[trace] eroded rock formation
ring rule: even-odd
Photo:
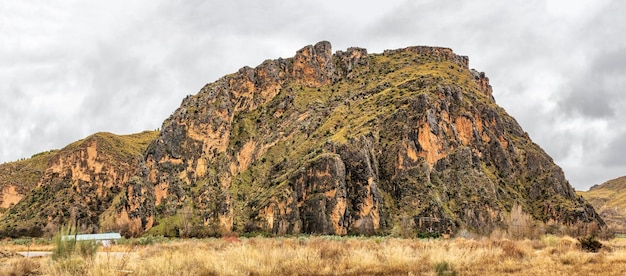
[[[553,220],[565,223],[599,221],[593,209],[574,193],[561,171],[506,112],[495,104],[491,87],[485,74],[469,69],[467,57],[459,56],[447,48],[412,47],[371,55],[365,49],[353,48],[332,54],[328,41],[300,49],[293,58],[268,61],[253,69],[247,67],[206,86],[197,94],[186,98],[179,109],[163,124],[163,131],[147,150],[144,186],[151,190],[158,212],[142,214],[145,222],[178,216],[184,206],[194,206],[192,214],[206,228],[219,229],[218,233],[258,231],[279,234],[312,233],[335,234],[388,232],[395,228],[408,228],[418,231],[448,231],[462,227],[485,233],[502,226],[504,218],[516,203],[537,220]],[[167,232],[170,226],[162,225],[157,231]],[[147,230],[156,225],[143,224]]]
[[[576,194],[552,160],[495,101],[486,74],[469,68],[469,60],[447,48],[417,46],[371,54],[360,47],[332,53],[330,42],[321,42],[297,51],[293,58],[268,60],[254,68],[246,67],[205,86],[197,94],[186,97],[179,108],[163,123],[160,133],[129,142],[93,137],[60,151],[50,162],[37,185],[4,214],[5,227],[23,218],[29,224],[22,229],[41,229],[73,219],[87,230],[108,229],[121,231],[127,235],[155,234],[187,237],[256,232],[279,235],[304,233],[335,234],[444,233],[464,229],[485,234],[497,228],[506,228],[506,220],[513,211],[527,214],[537,221],[563,223],[603,223],[591,206]],[[14,201],[12,186],[4,185],[3,202]],[[42,210],[39,216],[28,208]]]

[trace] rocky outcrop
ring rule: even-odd
[[[4,211],[10,208],[16,204],[28,193],[35,187],[42,177],[49,161],[56,151],[52,151],[44,152],[34,155],[30,158],[18,161],[6,163],[0,165],[0,217]]]
[[[49,156],[46,168],[36,186],[14,205],[7,214],[3,215],[0,230],[5,235],[17,237],[24,235],[37,236],[54,233],[59,226],[70,223],[78,226],[83,232],[98,232],[101,226],[100,215],[110,207],[116,196],[126,188],[125,184],[129,182],[130,178],[137,173],[137,163],[141,160],[146,144],[154,138],[156,132],[145,132],[140,134],[124,136],[118,136],[108,133],[99,133],[72,144],[63,149],[53,153]]]
[[[294,81],[299,84],[303,84],[310,87],[316,87],[332,83],[335,72],[335,67],[330,43],[325,41],[317,43],[313,46],[308,46],[298,51],[291,61],[291,76]]]
[[[365,49],[353,48],[332,54],[328,41],[300,49],[293,58],[267,61],[255,68],[246,67],[205,87],[197,94],[186,98],[179,109],[166,121],[158,138],[149,146],[146,156],[147,174],[143,181],[153,188],[155,212],[143,214],[144,228],[160,234],[182,234],[180,225],[173,227],[171,218],[180,217],[182,208],[193,206],[192,217],[203,225],[200,229],[217,229],[215,233],[238,232],[356,234],[388,233],[394,229],[418,232],[429,231],[442,232],[465,228],[484,233],[503,227],[505,218],[516,204],[537,220],[567,222],[601,222],[592,208],[576,195],[560,169],[494,101],[491,87],[485,74],[469,69],[467,57],[455,55],[450,49],[424,46],[385,51],[378,55],[368,54]]]
[[[330,42],[321,42],[297,51],[293,58],[268,60],[254,68],[247,67],[204,86],[197,94],[186,97],[179,108],[163,123],[160,133],[129,140],[98,134],[63,149],[52,158],[38,185],[17,202],[3,219],[5,232],[21,220],[24,229],[40,230],[70,221],[77,222],[85,231],[116,230],[130,236],[149,234],[188,237],[217,236],[232,232],[277,235],[308,233],[341,235],[350,234],[374,234],[433,235],[465,229],[482,234],[508,227],[507,220],[514,214],[527,216],[538,222],[604,225],[593,208],[577,195],[552,160],[495,101],[486,75],[469,68],[469,60],[447,48],[418,46],[370,54],[363,48],[352,48],[332,54]],[[13,190],[5,184],[3,194],[11,195]],[[20,230],[9,235],[37,233]]]

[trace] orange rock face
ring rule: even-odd
[[[460,227],[480,228],[487,232],[501,223],[512,200],[523,201],[524,211],[540,216],[564,218],[550,204],[541,209],[530,203],[538,197],[531,189],[546,191],[547,179],[519,184],[518,179],[532,179],[548,170],[557,172],[555,192],[547,192],[547,198],[564,197],[576,201],[561,172],[537,146],[531,142],[518,125],[495,104],[488,78],[484,74],[470,69],[467,57],[457,55],[447,48],[418,46],[386,51],[380,55],[369,55],[364,48],[352,48],[332,54],[328,41],[298,50],[293,58],[267,61],[255,68],[246,67],[205,87],[196,95],[188,97],[181,106],[164,124],[160,136],[147,151],[148,187],[153,187],[158,210],[176,210],[190,203],[198,207],[197,215],[205,225],[223,232],[263,231],[278,234],[303,233],[345,234],[350,233],[373,234],[393,228],[413,227],[413,231],[452,229]],[[587,222],[596,219],[592,210],[585,209]],[[156,217],[171,217],[175,212],[155,212]],[[525,192],[523,199],[512,199],[512,195]],[[332,115],[338,110],[344,110],[341,116]]]
[[[158,235],[189,237],[217,236],[238,233],[265,233],[276,235],[308,233],[325,234],[398,234],[413,236],[449,234],[459,229],[470,229],[483,235],[502,227],[513,208],[539,221],[557,221],[561,223],[602,223],[593,209],[574,193],[560,169],[495,102],[486,74],[469,69],[469,60],[447,48],[419,46],[387,51],[381,54],[369,54],[363,48],[352,48],[332,54],[330,42],[321,42],[298,50],[293,58],[268,60],[254,68],[246,67],[205,86],[195,95],[186,97],[179,108],[163,123],[160,133],[137,154],[113,154],[105,148],[118,147],[93,138],[65,151],[51,162],[37,189],[25,196],[17,204],[40,197],[47,190],[71,203],[44,210],[46,221],[40,228],[72,219],[82,222],[86,227],[114,229],[129,235],[140,235],[146,231]]]

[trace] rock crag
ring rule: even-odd
[[[544,151],[529,138],[516,121],[495,103],[492,88],[485,74],[469,68],[469,60],[447,48],[418,46],[369,54],[364,48],[351,48],[333,53],[329,42],[321,42],[298,50],[293,58],[266,61],[254,68],[246,67],[205,86],[196,94],[187,96],[176,111],[163,123],[160,133],[122,157],[101,154],[97,142],[84,141],[76,152],[52,158],[38,185],[13,206],[41,206],[46,224],[60,224],[72,217],[93,231],[104,228],[120,231],[129,236],[148,234],[185,237],[216,236],[231,233],[262,233],[277,235],[308,233],[341,235],[350,234],[441,234],[465,229],[481,234],[505,228],[510,214],[521,212],[540,222],[604,224],[592,207],[573,191],[561,170]],[[38,197],[44,190],[55,195],[64,201],[41,201]],[[2,218],[32,217],[19,211]],[[77,202],[82,202],[80,212],[71,213]],[[43,206],[62,204],[52,212]],[[46,228],[39,219],[36,226]]]
[[[469,69],[468,58],[454,54],[451,49],[432,47],[412,47],[372,54],[361,48],[352,48],[332,54],[328,41],[300,49],[293,58],[266,61],[254,69],[247,67],[206,86],[197,94],[186,98],[176,112],[164,122],[160,135],[148,148],[142,186],[146,193],[138,193],[137,197],[152,197],[155,205],[138,205],[138,208],[157,211],[140,214],[144,229],[161,234],[195,235],[229,233],[262,232],[279,235],[305,233],[334,234],[364,234],[387,233],[393,230],[443,232],[464,228],[483,233],[501,227],[515,204],[537,220],[567,223],[601,221],[591,206],[576,194],[565,178],[562,171],[540,147],[534,144],[513,118],[495,104],[488,78],[482,73]],[[200,226],[192,227],[174,222],[182,216]]]
[[[0,221],[0,233],[6,236],[16,237],[23,236],[40,236],[55,233],[59,226],[66,224],[76,225],[82,232],[98,232],[106,222],[99,217],[121,198],[131,177],[137,174],[137,164],[141,162],[147,144],[155,138],[157,132],[144,132],[139,134],[119,136],[108,133],[98,133],[71,144],[61,150],[44,153],[33,158],[44,158],[45,163],[41,162],[42,170],[21,179],[30,179],[36,183],[3,215]]]

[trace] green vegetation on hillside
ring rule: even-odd
[[[611,231],[622,233],[626,233],[626,176],[610,180],[602,184],[591,187],[591,189],[587,191],[578,191],[577,193],[583,196],[588,202],[592,204],[597,211],[607,223]]]
[[[38,174],[31,174],[13,175],[15,183],[32,183],[31,189],[25,192],[25,196],[18,203],[7,210],[0,218],[0,236],[10,236],[14,237],[52,235],[60,225],[72,221],[82,228],[81,231],[92,231],[98,228],[98,216],[107,209],[117,195],[123,190],[122,183],[118,182],[120,176],[134,174],[136,170],[137,163],[143,159],[143,153],[150,142],[156,138],[159,132],[151,131],[146,131],[141,133],[128,135],[117,135],[109,133],[97,133],[71,144],[60,150],[36,155],[30,159],[17,162],[19,164],[37,164]],[[88,148],[94,146],[96,154],[93,165],[87,158],[89,154]],[[46,168],[55,167],[57,172],[45,174]],[[96,169],[103,170],[98,175],[94,174]],[[77,167],[71,168],[63,164],[70,164]],[[89,175],[87,180],[81,174]],[[35,187],[36,183],[41,181],[41,185]],[[3,176],[12,174],[3,172]]]
[[[519,227],[536,228],[550,227],[548,233],[562,225],[603,224],[593,209],[574,193],[560,169],[538,145],[534,144],[513,118],[495,103],[485,74],[468,69],[467,58],[455,55],[450,49],[433,47],[412,47],[368,55],[364,49],[354,48],[332,55],[328,41],[313,46],[307,46],[292,59],[267,61],[255,68],[244,68],[202,88],[198,94],[186,97],[181,106],[164,122],[162,131],[120,136],[107,133],[97,133],[52,154],[39,186],[31,191],[0,220],[0,236],[41,235],[72,221],[83,232],[113,229],[135,237],[141,234],[188,237],[220,236],[232,233],[282,235],[307,233],[326,234],[388,234],[409,237],[436,237],[462,230],[486,235],[498,231],[512,232]]]
[[[50,160],[59,150],[52,150],[50,151],[42,152],[34,155],[30,158],[19,161],[5,163],[0,165],[0,189],[6,185],[15,185],[20,193],[24,194],[26,193],[35,186],[42,176]]]

